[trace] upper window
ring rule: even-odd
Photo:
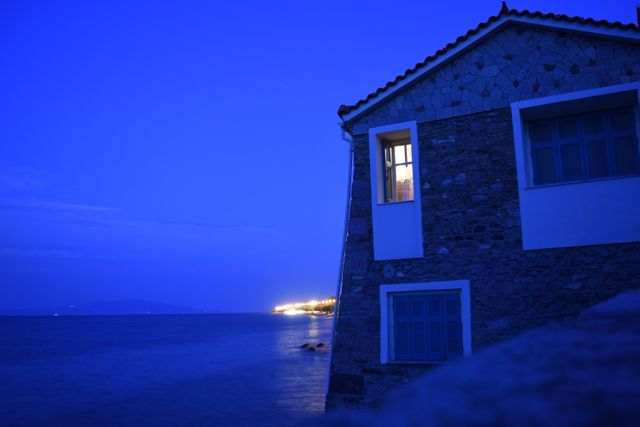
[[[455,291],[444,291],[442,292],[405,293],[393,293],[389,295],[392,307],[392,325],[390,331],[392,335],[392,361],[442,362],[459,358],[463,356],[461,315],[460,304],[460,293]]]
[[[413,258],[420,258],[424,254],[422,226],[422,206],[420,202],[420,176],[415,165],[419,164],[419,147],[417,133],[417,123],[413,121],[388,125],[369,129],[369,167],[370,177],[372,229],[374,260]]]
[[[384,156],[384,198],[385,202],[397,202],[414,200],[414,193],[411,142],[409,138],[405,138],[398,140],[383,140],[381,144]]]
[[[632,82],[518,101],[511,104],[514,148],[518,187],[518,199],[523,250],[532,250],[640,241],[640,171],[639,165],[640,93],[640,82]]]
[[[627,175],[634,175],[640,173],[640,160],[635,123],[635,116],[632,107],[585,114],[529,122],[529,135],[531,143],[531,153],[534,185],[541,185]]]

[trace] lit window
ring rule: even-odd
[[[529,127],[529,135],[531,142],[531,154],[533,165],[533,180],[535,185],[541,185],[618,176],[633,175],[640,173],[640,160],[633,108],[611,110],[560,118],[530,122]]]
[[[411,144],[409,139],[401,139],[403,140],[383,141],[382,147],[384,154],[384,192],[385,202],[397,202],[414,200],[413,175]]]
[[[388,125],[369,129],[369,168],[370,178],[372,231],[374,260],[383,260],[413,258],[421,258],[424,254],[422,223],[422,206],[420,202],[420,176],[416,167],[419,163],[419,147],[417,133],[417,123],[413,121]]]

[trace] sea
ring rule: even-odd
[[[298,426],[322,416],[330,352],[322,350],[313,352],[298,348],[305,343],[330,343],[333,317],[291,316],[264,314],[190,314],[180,315],[0,317],[0,426]]]

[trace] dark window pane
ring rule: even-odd
[[[584,178],[583,174],[582,161],[579,144],[567,144],[561,146],[562,169],[564,181],[570,181],[579,180]]]
[[[391,168],[385,168],[385,201],[392,201],[395,199],[393,181],[393,169]]]
[[[563,121],[558,123],[558,130],[560,139],[566,139],[573,138],[577,137],[577,124],[575,120],[569,121]]]
[[[607,155],[605,141],[603,140],[587,142],[587,157],[589,168],[589,178],[596,178],[609,176]]]
[[[446,314],[449,315],[458,315],[459,301],[458,299],[446,299],[445,302],[445,306]]]
[[[398,359],[406,359],[410,357],[410,331],[409,324],[406,322],[397,321],[396,324],[394,341],[395,339],[395,354]]]
[[[395,304],[394,310],[396,315],[401,316],[407,316],[409,313],[408,306],[408,302],[400,300],[399,301],[399,297]]]
[[[393,182],[394,182],[393,169],[393,155],[391,146],[385,146],[384,149],[385,166],[384,168],[385,190],[385,201],[395,201],[394,187]]]
[[[602,116],[594,116],[585,118],[583,123],[584,125],[584,131],[586,136],[594,135],[598,135],[604,132],[603,120]]]
[[[433,299],[429,301],[429,315],[431,316],[440,315],[441,313],[441,304],[440,300],[436,299]]]
[[[555,166],[554,151],[552,147],[548,147],[546,148],[536,149],[534,152],[534,161],[535,171],[534,182],[536,185],[547,184],[557,182],[556,168]]]
[[[414,353],[426,353],[425,328],[425,322],[413,322],[413,349]]]
[[[449,358],[454,358],[462,355],[461,328],[461,324],[457,321],[447,321],[447,344],[448,354]]]
[[[638,147],[636,139],[630,136],[628,137],[614,138],[614,147],[616,171],[617,175],[624,175],[636,173],[638,172]]]
[[[393,164],[392,151],[391,147],[387,146],[384,149],[385,164],[391,165]]]
[[[415,298],[412,302],[412,314],[415,316],[422,316],[424,313],[424,308],[423,310],[424,303],[423,299]]]
[[[613,131],[623,131],[632,129],[632,113],[630,111],[622,112],[611,114],[611,126]]]
[[[430,338],[430,349],[433,356],[444,351],[443,326],[441,322],[430,322],[429,326]]]
[[[552,126],[551,122],[545,122],[541,123],[533,123],[530,130],[531,134],[531,138],[533,142],[543,142],[552,140]]]

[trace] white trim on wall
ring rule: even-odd
[[[394,284],[382,284],[379,289],[380,301],[380,360],[382,364],[394,363],[390,353],[390,336],[391,320],[393,316],[392,307],[389,296],[392,294],[409,292],[455,290],[460,291],[460,307],[462,331],[462,335],[463,353],[465,357],[472,353],[471,329],[471,315],[470,280],[455,280],[453,281],[423,282],[416,283]],[[416,364],[425,363],[433,364],[435,362],[415,362]]]
[[[379,260],[415,258],[422,258],[424,254],[422,232],[422,214],[419,157],[419,147],[416,121],[409,121],[369,129],[369,144],[372,212],[374,259]],[[383,162],[381,144],[383,135],[408,130],[411,144],[414,197],[413,201],[392,202],[384,203],[384,195]]]
[[[515,102],[511,104],[512,111],[515,110],[524,110],[532,107],[548,105],[563,102],[600,96],[604,95],[613,94],[629,91],[640,91],[640,82],[632,82],[604,87],[560,94],[526,100]]]
[[[528,120],[546,115],[551,117],[572,114],[580,110],[592,111],[618,107],[624,104],[634,103],[636,118],[636,134],[640,133],[640,111],[638,107],[640,96],[640,81],[606,87],[556,95],[511,103],[515,155],[518,185],[523,250],[640,241],[640,203],[640,176],[625,176],[554,184],[543,186],[534,186],[527,125]]]

